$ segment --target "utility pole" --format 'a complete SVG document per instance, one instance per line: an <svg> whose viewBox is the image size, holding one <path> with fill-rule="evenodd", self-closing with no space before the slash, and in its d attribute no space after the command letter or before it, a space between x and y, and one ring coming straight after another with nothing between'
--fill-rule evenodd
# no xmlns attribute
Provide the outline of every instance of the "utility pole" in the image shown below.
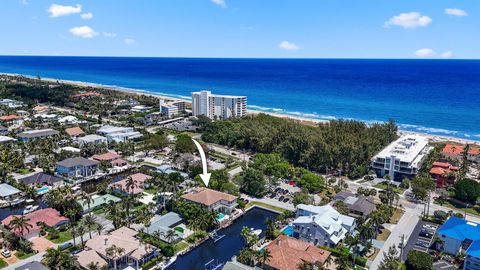
<svg viewBox="0 0 480 270"><path fill-rule="evenodd" d="M405 235L403 234L399 237L401 238L401 242L399 246L400 250L400 260L402 260L403 255L404 243L405 239Z"/></svg>

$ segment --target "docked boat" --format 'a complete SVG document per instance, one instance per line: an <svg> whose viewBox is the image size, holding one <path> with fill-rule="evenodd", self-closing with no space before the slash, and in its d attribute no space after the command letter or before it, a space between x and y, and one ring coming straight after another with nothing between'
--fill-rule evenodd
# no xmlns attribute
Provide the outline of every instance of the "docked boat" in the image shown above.
<svg viewBox="0 0 480 270"><path fill-rule="evenodd" d="M174 257L170 257L167 261L165 261L161 264L159 269L165 270L166 269L170 266L174 264L177 259L177 256L172 256Z"/></svg>
<svg viewBox="0 0 480 270"><path fill-rule="evenodd" d="M23 211L23 215L33 212L37 210L38 210L39 206L37 205L27 205Z"/></svg>
<svg viewBox="0 0 480 270"><path fill-rule="evenodd" d="M252 234L259 236L261 236L259 235L263 232L262 231L261 229L256 229L252 228L250 229Z"/></svg>

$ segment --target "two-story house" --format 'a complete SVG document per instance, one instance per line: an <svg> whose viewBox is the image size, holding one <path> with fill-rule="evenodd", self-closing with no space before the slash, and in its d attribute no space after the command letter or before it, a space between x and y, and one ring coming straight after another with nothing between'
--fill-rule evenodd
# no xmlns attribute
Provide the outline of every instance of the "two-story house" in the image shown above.
<svg viewBox="0 0 480 270"><path fill-rule="evenodd" d="M93 160L87 159L80 157L73 158L68 158L64 160L57 163L56 168L56 172L59 174L69 178L77 178L88 177L94 175L97 171L100 162Z"/></svg>

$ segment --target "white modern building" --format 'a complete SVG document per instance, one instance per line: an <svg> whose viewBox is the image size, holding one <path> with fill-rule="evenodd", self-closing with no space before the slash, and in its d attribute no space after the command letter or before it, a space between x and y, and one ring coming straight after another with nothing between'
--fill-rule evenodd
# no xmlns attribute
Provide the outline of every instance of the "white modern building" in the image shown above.
<svg viewBox="0 0 480 270"><path fill-rule="evenodd" d="M124 142L128 140L133 140L143 137L142 133L135 131L134 131L133 127L119 127L108 125L104 125L97 130L97 134L104 136L107 138L108 142Z"/></svg>
<svg viewBox="0 0 480 270"><path fill-rule="evenodd" d="M78 138L78 143L79 141L80 146L87 144L93 144L97 145L102 144L107 144L108 141L106 137L97 135L95 134L91 134Z"/></svg>
<svg viewBox="0 0 480 270"><path fill-rule="evenodd" d="M11 108L18 108L24 106L24 103L20 101L9 99L0 99L0 104L1 106L5 106Z"/></svg>
<svg viewBox="0 0 480 270"><path fill-rule="evenodd" d="M246 115L247 111L247 96L214 95L209 91L204 90L199 92L192 92L192 108L193 116L203 115L208 117L213 120L222 119L227 119L233 117L241 117Z"/></svg>
<svg viewBox="0 0 480 270"><path fill-rule="evenodd" d="M348 232L353 232L356 225L354 218L341 214L330 205L318 206L300 204L297 206L296 219L292 222L294 231L293 236L297 238L311 243L315 245L334 247L345 238Z"/></svg>
<svg viewBox="0 0 480 270"><path fill-rule="evenodd" d="M382 177L388 174L391 180L401 180L406 177L413 178L421 167L424 159L433 148L429 146L427 138L420 135L408 134L410 135L405 135L393 142L372 158L371 166L376 172L378 176Z"/></svg>
<svg viewBox="0 0 480 270"><path fill-rule="evenodd" d="M176 115L180 114L186 110L186 102L182 101L165 102L163 99L160 99L159 105L161 114L170 118L171 118Z"/></svg>

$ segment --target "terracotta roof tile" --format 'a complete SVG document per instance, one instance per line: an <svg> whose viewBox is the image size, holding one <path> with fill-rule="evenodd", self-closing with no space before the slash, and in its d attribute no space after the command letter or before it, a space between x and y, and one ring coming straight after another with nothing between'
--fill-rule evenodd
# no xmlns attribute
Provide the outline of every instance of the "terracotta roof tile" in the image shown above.
<svg viewBox="0 0 480 270"><path fill-rule="evenodd" d="M81 135L86 133L79 127L71 127L73 128L69 128L65 129L65 132L70 136L76 136Z"/></svg>
<svg viewBox="0 0 480 270"><path fill-rule="evenodd" d="M208 206L212 205L222 200L226 201L231 202L237 199L237 196L232 195L214 190L206 188L199 188L197 189L191 193L180 196L184 199L198 203Z"/></svg>

